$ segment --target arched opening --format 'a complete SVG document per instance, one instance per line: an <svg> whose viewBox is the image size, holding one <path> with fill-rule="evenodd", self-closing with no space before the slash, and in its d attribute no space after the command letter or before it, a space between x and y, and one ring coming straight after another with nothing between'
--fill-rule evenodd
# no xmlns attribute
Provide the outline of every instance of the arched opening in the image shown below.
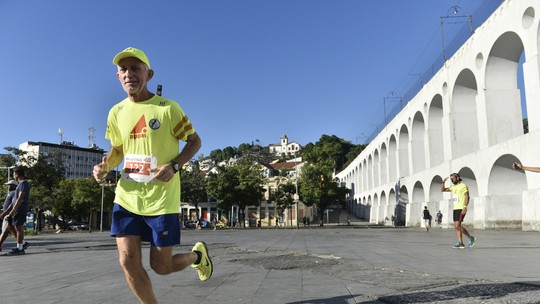
<svg viewBox="0 0 540 304"><path fill-rule="evenodd" d="M414 117L412 124L411 146L413 166L412 172L413 174L425 170L426 166L425 147L424 141L425 135L425 129L424 118L421 112L417 112Z"/></svg>
<svg viewBox="0 0 540 304"><path fill-rule="evenodd" d="M443 136L442 125L443 111L442 96L437 94L432 100L429 108L428 121L428 130L429 144L430 166L434 166L439 164L444 161L444 151Z"/></svg>
<svg viewBox="0 0 540 304"><path fill-rule="evenodd" d="M456 81L452 96L450 118L452 134L451 133L452 143L452 149L454 158L460 157L478 150L479 144L478 122L476 105L477 89L477 84L475 76L469 69L464 69L459 75Z"/></svg>
<svg viewBox="0 0 540 304"><path fill-rule="evenodd" d="M485 88L486 110L488 137L488 143L490 146L507 140L523 134L524 133L522 116L523 118L520 91L518 87L518 71L520 59L522 56L524 48L520 38L515 32L506 32L499 37L494 44L489 54L486 64L486 78Z"/></svg>
<svg viewBox="0 0 540 304"><path fill-rule="evenodd" d="M385 142L383 143L381 147L380 160L380 180L383 185L387 183L388 183L387 172L387 161L388 153Z"/></svg>
<svg viewBox="0 0 540 304"><path fill-rule="evenodd" d="M429 193L429 195L428 208L432 208L433 210L437 211L441 210L440 203L443 199L443 192L441 191L442 177L438 176L434 176L430 184ZM446 214L446 209L445 212Z"/></svg>
<svg viewBox="0 0 540 304"><path fill-rule="evenodd" d="M397 171L397 146L396 139L394 135L391 135L389 142L388 162L389 176L389 181L390 183L394 183L396 182L398 178Z"/></svg>
<svg viewBox="0 0 540 304"><path fill-rule="evenodd" d="M385 225L389 223L390 222L389 215L387 212L387 208L386 208L388 203L387 201L385 192L383 191L380 196L379 203L379 212L380 216L378 224L384 223Z"/></svg>
<svg viewBox="0 0 540 304"><path fill-rule="evenodd" d="M406 224L407 206L409 204L409 200L407 188L404 186L399 187L399 192L398 197L399 199L396 205L395 210L395 225L398 226L405 226Z"/></svg>
<svg viewBox="0 0 540 304"><path fill-rule="evenodd" d="M391 225L395 225L395 218L396 214L395 213L395 209L397 201L397 197L396 193L394 189L391 189L389 193L388 200L388 202L386 206L387 209L386 214L387 214L389 219L390 219L390 223Z"/></svg>
<svg viewBox="0 0 540 304"><path fill-rule="evenodd" d="M369 213L373 216L370 216L370 222L375 224L380 222L381 218L381 216L379 212L380 211L379 207L380 201L379 203L377 194L374 194L373 199L373 201L370 208L371 213Z"/></svg>
<svg viewBox="0 0 540 304"><path fill-rule="evenodd" d="M380 185L380 181L379 166L380 162L379 151L376 149L374 153L373 174L374 180L374 187L378 187Z"/></svg>
<svg viewBox="0 0 540 304"><path fill-rule="evenodd" d="M373 161L371 153L368 158L368 174L367 178L368 182L368 191L372 191L370 190L373 189L374 182L373 177Z"/></svg>
<svg viewBox="0 0 540 304"><path fill-rule="evenodd" d="M409 217L409 226L421 226L422 222L420 216L424 206L426 206L424 188L421 182L417 181L414 185L412 195L412 200L410 204L409 203L410 208Z"/></svg>
<svg viewBox="0 0 540 304"><path fill-rule="evenodd" d="M406 125L402 125L399 135L398 158L399 156L399 177L404 177L409 176L410 172L409 171L409 133Z"/></svg>
<svg viewBox="0 0 540 304"><path fill-rule="evenodd" d="M366 202L365 209L364 215L365 213L364 219L369 222L371 217L371 207L372 205L371 196L368 196L368 198Z"/></svg>
<svg viewBox="0 0 540 304"><path fill-rule="evenodd" d="M514 170L512 167L513 162L519 161L515 156L507 154L498 158L491 169L489 177L488 190L488 195L486 198L486 212L485 219L486 228L522 228L523 209L522 198L523 191L528 189L526 176L523 171Z"/></svg>

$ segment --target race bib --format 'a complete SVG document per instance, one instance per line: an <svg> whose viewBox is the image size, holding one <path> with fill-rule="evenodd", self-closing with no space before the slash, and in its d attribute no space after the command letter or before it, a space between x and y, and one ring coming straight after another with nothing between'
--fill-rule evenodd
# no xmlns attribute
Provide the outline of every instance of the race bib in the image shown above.
<svg viewBox="0 0 540 304"><path fill-rule="evenodd" d="M153 179L154 175L153 170L157 168L157 158L153 156L131 154L127 154L124 159L124 166L122 174L122 179L138 182L149 182Z"/></svg>

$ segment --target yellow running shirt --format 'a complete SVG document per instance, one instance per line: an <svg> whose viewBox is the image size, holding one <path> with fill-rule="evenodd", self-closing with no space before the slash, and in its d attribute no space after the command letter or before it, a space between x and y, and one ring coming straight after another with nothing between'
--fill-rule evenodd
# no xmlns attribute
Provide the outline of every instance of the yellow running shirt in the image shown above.
<svg viewBox="0 0 540 304"><path fill-rule="evenodd" d="M174 159L179 153L179 139L186 142L187 136L195 133L193 126L177 102L155 95L148 100L141 102L134 102L127 98L112 107L109 112L107 124L106 137L114 147L123 147L123 153L124 157L122 175L116 190L115 202L131 212L140 215L157 215L179 213L180 199L180 174L176 174L169 182L154 180L152 170Z"/></svg>
<svg viewBox="0 0 540 304"><path fill-rule="evenodd" d="M463 209L466 205L466 199L465 195L469 190L468 191L468 186L462 182L456 185L451 185L449 188L454 196L453 200L454 202L454 210L459 210Z"/></svg>

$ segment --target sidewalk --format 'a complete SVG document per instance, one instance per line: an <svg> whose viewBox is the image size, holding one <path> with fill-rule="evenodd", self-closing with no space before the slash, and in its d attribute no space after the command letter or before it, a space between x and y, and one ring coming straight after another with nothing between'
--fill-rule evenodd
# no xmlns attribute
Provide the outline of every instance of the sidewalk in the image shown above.
<svg viewBox="0 0 540 304"><path fill-rule="evenodd" d="M166 276L159 276L149 269L147 245L143 249L143 263L148 270L160 303L391 303L537 303L540 298L540 276L538 259L540 255L540 233L505 230L475 230L478 241L475 247L462 250L450 248L456 239L452 229L433 229L429 232L419 228L397 229L357 229L342 226L334 229L263 229L211 230L182 230L182 245L174 250L185 253L198 239L207 242L215 267L213 278L201 283L192 268ZM0 289L0 303L138 303L126 283L118 263L114 239L106 233L93 232L34 236L27 239L32 245L24 256L0 256L0 271L3 280ZM13 244L6 242L5 251Z"/></svg>

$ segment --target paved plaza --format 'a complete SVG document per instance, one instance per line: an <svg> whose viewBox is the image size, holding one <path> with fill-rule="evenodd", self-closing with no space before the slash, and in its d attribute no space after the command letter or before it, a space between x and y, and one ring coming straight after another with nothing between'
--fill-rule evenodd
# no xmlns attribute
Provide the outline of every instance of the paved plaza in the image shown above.
<svg viewBox="0 0 540 304"><path fill-rule="evenodd" d="M429 232L419 228L335 227L291 229L182 230L182 245L175 249L179 252L190 250L192 245L199 240L207 242L215 267L213 276L208 282L200 282L194 270L190 268L175 274L160 276L151 271L148 262L148 245L144 249L144 265L148 270L160 303L355 303L540 303L540 233L508 230L472 230L478 238L475 248L451 249L456 237L453 230L435 228ZM138 303L125 281L118 262L114 240L105 232L46 234L27 238L32 245L24 256L0 256L0 303ZM3 251L12 246L13 239L9 239Z"/></svg>

